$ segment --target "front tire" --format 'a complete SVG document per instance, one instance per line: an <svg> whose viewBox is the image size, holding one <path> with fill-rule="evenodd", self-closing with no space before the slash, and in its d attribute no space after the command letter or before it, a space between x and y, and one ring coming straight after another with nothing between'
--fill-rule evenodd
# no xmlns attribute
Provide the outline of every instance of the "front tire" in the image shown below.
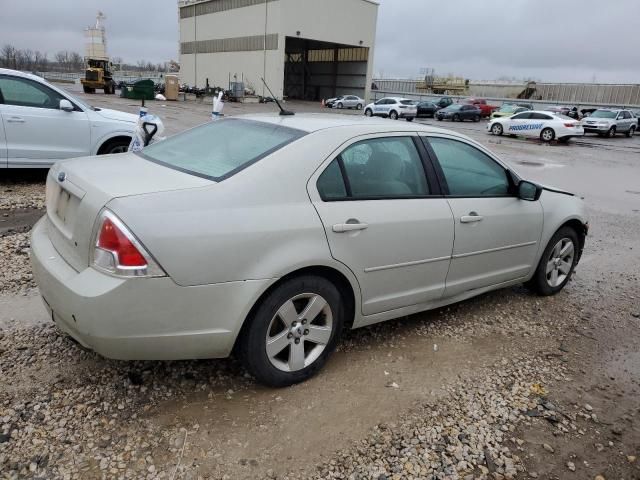
<svg viewBox="0 0 640 480"><path fill-rule="evenodd" d="M491 128L491 133L494 135L499 136L503 135L503 126L499 123L494 123L492 127Z"/></svg>
<svg viewBox="0 0 640 480"><path fill-rule="evenodd" d="M578 260L579 244L578 236L576 232L573 228L565 226L559 229L550 240L542 256L535 273L531 280L526 284L528 288L543 296L554 295L564 288L570 279Z"/></svg>
<svg viewBox="0 0 640 480"><path fill-rule="evenodd" d="M398 113L395 111L391 111L389 114L389 118L393 120L397 120L398 118Z"/></svg>
<svg viewBox="0 0 640 480"><path fill-rule="evenodd" d="M546 129L543 129L540 135L541 140L545 142L550 142L554 140L555 138L555 133L553 129L549 128L544 128Z"/></svg>
<svg viewBox="0 0 640 480"><path fill-rule="evenodd" d="M608 131L606 135L607 137L611 138L615 137L616 133L616 127L614 126L612 126Z"/></svg>
<svg viewBox="0 0 640 480"><path fill-rule="evenodd" d="M308 379L320 370L335 347L342 329L344 318L344 308L340 293L334 284L322 277L307 275L290 279L279 285L263 300L249 319L239 340L240 356L247 369L259 382L272 387L285 387Z"/></svg>
<svg viewBox="0 0 640 480"><path fill-rule="evenodd" d="M129 147L130 140L124 139L114 139L104 144L98 151L98 155L109 154L117 154L127 152Z"/></svg>
<svg viewBox="0 0 640 480"><path fill-rule="evenodd" d="M338 109L343 109L343 105L342 103L338 103L337 106Z"/></svg>
<svg viewBox="0 0 640 480"><path fill-rule="evenodd" d="M372 117L373 115L373 113L371 109L366 109L364 113L366 117Z"/></svg>

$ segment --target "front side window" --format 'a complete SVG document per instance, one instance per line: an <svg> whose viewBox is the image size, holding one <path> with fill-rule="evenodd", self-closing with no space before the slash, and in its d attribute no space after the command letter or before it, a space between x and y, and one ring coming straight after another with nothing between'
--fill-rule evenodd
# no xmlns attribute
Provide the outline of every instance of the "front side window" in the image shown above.
<svg viewBox="0 0 640 480"><path fill-rule="evenodd" d="M521 113L511 117L512 120L521 120L533 118L533 117L530 116L533 114L527 113Z"/></svg>
<svg viewBox="0 0 640 480"><path fill-rule="evenodd" d="M222 180L230 176L303 136L305 132L271 123L239 119L225 119L208 123L149 146L137 153L144 158L171 168L198 176L218 181Z"/></svg>
<svg viewBox="0 0 640 480"><path fill-rule="evenodd" d="M451 196L479 197L488 196L505 196L510 194L510 186L505 169L483 152L468 144L455 140L433 137L428 140L436 155L442 171Z"/></svg>
<svg viewBox="0 0 640 480"><path fill-rule="evenodd" d="M421 159L411 137L387 137L364 140L347 147L325 170L318 179L317 186L322 200L353 199L357 200L413 197L426 196L430 193Z"/></svg>
<svg viewBox="0 0 640 480"><path fill-rule="evenodd" d="M45 86L28 79L4 76L0 76L0 94L4 104L17 106L30 107L54 109L59 109L60 100L64 99L63 96Z"/></svg>

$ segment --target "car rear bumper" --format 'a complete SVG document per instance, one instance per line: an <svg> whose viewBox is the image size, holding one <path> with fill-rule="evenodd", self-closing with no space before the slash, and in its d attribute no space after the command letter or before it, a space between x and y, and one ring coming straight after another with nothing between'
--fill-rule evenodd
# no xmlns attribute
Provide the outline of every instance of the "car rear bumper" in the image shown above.
<svg viewBox="0 0 640 480"><path fill-rule="evenodd" d="M48 236L48 221L45 217L36 224L31 234L31 259L34 277L38 285L46 307L57 326L85 347L109 358L125 360L170 360L225 357L229 355L242 324L254 302L269 284L270 280L235 282L189 287L178 286L169 277L123 279L110 276L89 267L79 272L75 270L58 254Z"/></svg>

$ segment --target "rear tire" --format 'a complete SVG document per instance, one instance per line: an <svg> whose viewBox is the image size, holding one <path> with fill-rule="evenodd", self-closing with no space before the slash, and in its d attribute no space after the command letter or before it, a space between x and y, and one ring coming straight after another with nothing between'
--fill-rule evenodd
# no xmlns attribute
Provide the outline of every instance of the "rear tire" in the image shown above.
<svg viewBox="0 0 640 480"><path fill-rule="evenodd" d="M461 120L460 116L458 114L454 114L452 118L452 121L456 122Z"/></svg>
<svg viewBox="0 0 640 480"><path fill-rule="evenodd" d="M555 131L551 128L547 128L543 129L540 135L541 140L545 142L550 142L554 140L555 138Z"/></svg>
<svg viewBox="0 0 640 480"><path fill-rule="evenodd" d="M273 387L283 387L304 381L316 374L323 366L335 347L341 333L345 315L343 303L339 291L333 283L322 277L307 275L289 279L278 286L264 298L247 321L239 339L239 348L240 358L249 372L261 383ZM313 313L305 317L304 312L311 308Z"/></svg>
<svg viewBox="0 0 640 480"><path fill-rule="evenodd" d="M389 118L393 120L397 120L398 118L398 113L396 111L392 110L389 114Z"/></svg>
<svg viewBox="0 0 640 480"><path fill-rule="evenodd" d="M414 118L415 117L406 117L406 121L408 122L412 122Z"/></svg>
<svg viewBox="0 0 640 480"><path fill-rule="evenodd" d="M480 115L475 115L473 119L474 122L479 122L480 120Z"/></svg>
<svg viewBox="0 0 640 480"><path fill-rule="evenodd" d="M633 137L633 136L635 132L635 128L633 125L626 134L626 136L630 138Z"/></svg>
<svg viewBox="0 0 640 480"><path fill-rule="evenodd" d="M357 110L361 110L363 107L363 105L359 103L358 103L356 107Z"/></svg>
<svg viewBox="0 0 640 480"><path fill-rule="evenodd" d="M532 278L525 285L530 289L542 296L547 296L554 295L564 288L570 279L579 258L579 242L577 233L573 228L565 226L559 229L551 238L541 258L537 268Z"/></svg>

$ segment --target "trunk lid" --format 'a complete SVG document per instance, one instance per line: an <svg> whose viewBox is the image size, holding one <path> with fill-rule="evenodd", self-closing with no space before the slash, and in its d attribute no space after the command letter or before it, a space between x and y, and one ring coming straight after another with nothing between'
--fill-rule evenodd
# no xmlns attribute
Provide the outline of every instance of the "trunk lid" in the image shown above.
<svg viewBox="0 0 640 480"><path fill-rule="evenodd" d="M211 186L214 182L162 166L146 160L132 153L127 154L80 158L56 163L49 171L46 184L46 202L47 216L50 224L49 235L56 250L75 270L80 271L88 267L95 220L102 208L114 198L166 191Z"/></svg>

